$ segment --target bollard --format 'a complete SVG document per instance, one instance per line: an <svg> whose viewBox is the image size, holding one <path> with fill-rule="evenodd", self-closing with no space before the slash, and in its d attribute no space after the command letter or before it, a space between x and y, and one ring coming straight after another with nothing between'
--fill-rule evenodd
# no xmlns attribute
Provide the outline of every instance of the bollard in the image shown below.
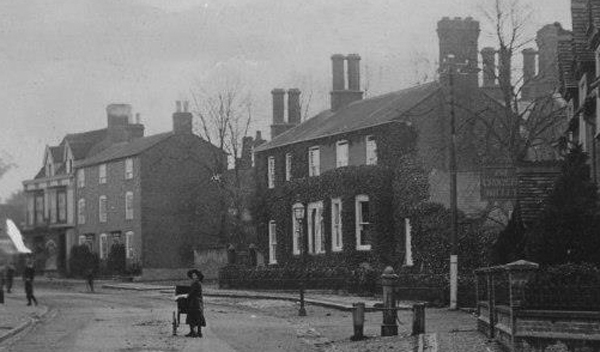
<svg viewBox="0 0 600 352"><path fill-rule="evenodd" d="M354 334L350 339L354 341L364 339L363 328L364 330L364 323L365 303L354 303L352 312L353 318Z"/></svg>
<svg viewBox="0 0 600 352"><path fill-rule="evenodd" d="M172 323L172 334L173 336L177 336L177 321L176 314L177 313L173 312Z"/></svg>
<svg viewBox="0 0 600 352"><path fill-rule="evenodd" d="M388 266L384 270L382 275L383 305L383 323L381 327L381 336L389 336L398 335L397 314L395 303L394 287L398 279L398 275L395 274L393 268Z"/></svg>
<svg viewBox="0 0 600 352"><path fill-rule="evenodd" d="M419 304L414 304L412 308L413 312L413 318L412 335L417 335L425 333L425 304L421 303L417 303Z"/></svg>

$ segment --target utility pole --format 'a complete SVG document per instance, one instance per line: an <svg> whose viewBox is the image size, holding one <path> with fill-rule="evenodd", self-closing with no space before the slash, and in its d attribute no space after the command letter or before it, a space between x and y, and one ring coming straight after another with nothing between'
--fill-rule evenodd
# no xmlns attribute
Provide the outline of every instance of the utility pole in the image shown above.
<svg viewBox="0 0 600 352"><path fill-rule="evenodd" d="M458 231L457 202L457 175L456 152L456 133L454 83L454 75L456 70L456 66L453 56L448 56L448 74L450 97L450 140L449 161L450 183L450 198L451 220L451 241L452 243L450 255L450 309L457 310L458 262L457 235Z"/></svg>

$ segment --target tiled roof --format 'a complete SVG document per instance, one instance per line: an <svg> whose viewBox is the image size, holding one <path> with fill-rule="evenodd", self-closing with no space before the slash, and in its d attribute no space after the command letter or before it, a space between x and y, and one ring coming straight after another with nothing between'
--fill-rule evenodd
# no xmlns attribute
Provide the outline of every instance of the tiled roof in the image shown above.
<svg viewBox="0 0 600 352"><path fill-rule="evenodd" d="M437 82L433 82L355 102L335 112L326 110L295 127L277 136L270 141L259 146L255 151L262 151L298 142L312 140L324 137L348 132L374 126L397 119L424 99L438 90L442 86Z"/></svg>
<svg viewBox="0 0 600 352"><path fill-rule="evenodd" d="M88 166L105 162L112 160L124 158L136 155L164 140L175 134L172 132L167 132L146 137L135 139L129 142L116 143L97 153L88 158L75 163L75 167L81 167Z"/></svg>
<svg viewBox="0 0 600 352"><path fill-rule="evenodd" d="M65 140L69 143L74 159L77 160L84 159L88 154L92 148L94 146L99 143L106 138L107 129L100 129L81 133L69 134L65 135Z"/></svg>

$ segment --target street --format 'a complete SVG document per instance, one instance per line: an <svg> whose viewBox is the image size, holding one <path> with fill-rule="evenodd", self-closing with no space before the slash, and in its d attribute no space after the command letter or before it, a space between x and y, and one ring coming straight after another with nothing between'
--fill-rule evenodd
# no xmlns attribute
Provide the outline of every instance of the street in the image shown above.
<svg viewBox="0 0 600 352"><path fill-rule="evenodd" d="M178 336L172 336L171 319L175 304L166 293L107 290L92 294L84 292L83 286L71 290L38 289L36 294L40 303L50 307L50 312L35 326L0 345L0 352L19 351L187 351L315 351L319 338L313 329L299 321L296 316L291 319L261 313L260 307L251 301L240 302L232 299L207 299L207 326L204 330L204 339L183 337L187 332L187 326L182 323L178 330ZM278 303L261 302L272 305L267 311L282 311L277 308L273 309ZM289 309L293 312L294 303L285 302Z"/></svg>

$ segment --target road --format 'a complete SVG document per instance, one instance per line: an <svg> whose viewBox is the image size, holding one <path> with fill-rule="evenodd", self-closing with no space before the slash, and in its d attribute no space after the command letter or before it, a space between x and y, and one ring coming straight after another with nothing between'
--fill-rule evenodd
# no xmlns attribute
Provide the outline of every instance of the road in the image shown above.
<svg viewBox="0 0 600 352"><path fill-rule="evenodd" d="M71 289L38 289L36 295L41 303L50 307L50 313L35 326L0 345L0 352L39 352L125 351L129 352L156 351L208 351L212 352L253 351L286 351L309 352L318 350L319 335L301 321L271 314L273 307L267 307L265 315L260 308L248 303L223 299L207 299L206 311L208 327L203 330L204 338L190 338L182 336L187 332L187 326L181 325L176 336L172 336L171 318L175 305L166 294L154 292L116 291L105 290L94 294L83 292L83 287Z"/></svg>

